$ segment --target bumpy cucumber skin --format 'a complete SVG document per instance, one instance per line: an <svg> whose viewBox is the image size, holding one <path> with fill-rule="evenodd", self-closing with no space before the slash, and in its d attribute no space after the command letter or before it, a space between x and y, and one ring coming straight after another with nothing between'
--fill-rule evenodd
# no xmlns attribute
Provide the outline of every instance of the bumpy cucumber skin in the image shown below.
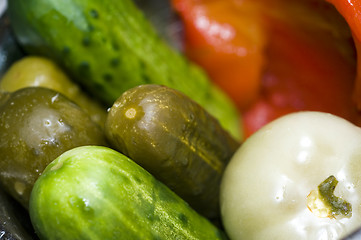
<svg viewBox="0 0 361 240"><path fill-rule="evenodd" d="M106 147L90 146L85 146L72 149L61 155L48 166L35 184L31 197L29 210L32 223L40 239L125 239L129 240L138 239L226 239L224 233L198 214L173 192L134 162L120 153Z"/></svg>
<svg viewBox="0 0 361 240"><path fill-rule="evenodd" d="M199 68L186 60L183 56L166 44L131 0L116 1L112 0L97 1L81 0L10 0L9 5L9 13L15 33L20 43L29 53L47 56L58 62L73 78L81 83L93 94L110 106L126 90L138 85L151 83L166 85L181 91L192 98L204 107L221 122L224 127L237 138L241 139L239 114L234 105L228 97L211 83L204 72Z"/></svg>
<svg viewBox="0 0 361 240"><path fill-rule="evenodd" d="M219 188L222 175L225 167L239 146L238 142L226 131L222 128L218 121L207 113L205 109L185 95L178 91L165 86L149 84L135 87L123 93L109 110L105 126L106 137L113 147L126 155L143 167L189 203L195 209L203 215L211 219L217 219L219 215Z"/></svg>

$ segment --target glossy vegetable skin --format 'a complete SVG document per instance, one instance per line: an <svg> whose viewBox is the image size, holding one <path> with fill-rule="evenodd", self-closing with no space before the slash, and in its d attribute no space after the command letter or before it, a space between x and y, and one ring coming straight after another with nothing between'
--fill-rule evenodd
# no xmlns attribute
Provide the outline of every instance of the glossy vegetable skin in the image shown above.
<svg viewBox="0 0 361 240"><path fill-rule="evenodd" d="M360 16L361 6L360 2L356 1L340 0L328 0L328 2L332 3L335 7L346 20L352 32L354 42L357 54L357 74L355 83L354 98L357 104L358 110L361 110L361 33L360 29L361 23Z"/></svg>
<svg viewBox="0 0 361 240"><path fill-rule="evenodd" d="M36 182L31 197L29 210L32 223L41 239L97 239L101 240L106 239L205 239L211 240L226 239L224 234L203 217L198 214L184 201L162 183L157 180L145 170L128 158L120 153L108 148L95 146L84 146L67 151L51 163L47 167Z"/></svg>
<svg viewBox="0 0 361 240"><path fill-rule="evenodd" d="M261 82L261 75L265 62L265 58L264 53L266 45L266 38L259 13L253 3L249 4L245 0L241 3L230 0L216 1L182 0L172 0L171 2L174 9L179 15L182 21L184 29L184 51L188 58L203 67L212 80L226 92L242 111L258 98Z"/></svg>
<svg viewBox="0 0 361 240"><path fill-rule="evenodd" d="M128 156L147 170L173 190L193 207L202 214L210 218L219 218L219 185L224 168L240 144L223 129L217 120L205 111L202 107L180 92L165 86L155 85L141 85L125 92L113 105L109 111L105 127L105 132L108 140L116 149Z"/></svg>
<svg viewBox="0 0 361 240"><path fill-rule="evenodd" d="M330 114L318 112L301 112L287 115L276 120L266 125L246 140L231 160L224 173L221 186L221 210L223 223L230 239L303 239L311 240L327 239L331 240L340 239L360 227L361 217L361 177L360 173L361 163L361 129L346 120Z"/></svg>
<svg viewBox="0 0 361 240"><path fill-rule="evenodd" d="M103 128L106 116L106 111L105 107L95 100L87 95L76 83L71 80L59 66L52 61L46 58L37 56L26 56L12 63L3 76L0 81L0 90L12 92L25 87L37 86L49 88L61 93L76 103L86 112L90 115L93 121L97 123Z"/></svg>
<svg viewBox="0 0 361 240"><path fill-rule="evenodd" d="M38 239L35 234L34 229L33 229L30 221L29 214L23 207L7 194L0 188L0 239L7 240L31 240Z"/></svg>
<svg viewBox="0 0 361 240"><path fill-rule="evenodd" d="M31 190L35 181L41 174L45 167L53 160L65 151L78 146L87 145L106 145L105 137L99 126L91 120L90 116L85 113L81 108L59 93L50 89L38 87L33 87L22 89L6 95L1 99L0 114L0 186L10 194L27 209Z"/></svg>
<svg viewBox="0 0 361 240"><path fill-rule="evenodd" d="M210 75L211 79L218 84L236 100L240 101L243 106L238 104L242 113L244 136L248 137L268 122L286 114L303 110L307 110L328 112L344 118L356 124L361 126L361 115L352 96L355 87L356 69L360 68L361 64L356 58L355 44L358 53L360 49L360 22L359 17L360 5L346 0L248 0L240 1L236 0L214 1L190 0L172 0L173 5L181 17L184 27L185 51L190 59L201 65ZM254 96L246 101L242 98ZM361 82L357 76L357 83ZM360 97L356 101L361 102Z"/></svg>
<svg viewBox="0 0 361 240"><path fill-rule="evenodd" d="M328 112L346 119L361 127L361 115L352 96L354 91L357 65L355 48L350 28L338 11L329 3L325 1L310 0L306 1L286 1L282 0L277 4L273 4L267 9L277 9L279 18L269 16L267 24L269 31L267 56L268 62L265 68L260 97L244 114L244 127L245 135L249 136L265 124L279 117L289 113L304 110Z"/></svg>
<svg viewBox="0 0 361 240"><path fill-rule="evenodd" d="M130 88L143 84L162 84L176 89L193 98L219 120L224 127L234 136L241 140L241 133L239 125L240 118L239 113L227 95L211 83L202 69L190 62L177 51L170 47L157 33L153 27L131 0L114 1L110 0L105 1L73 0L60 1L56 0L10 0L9 5L9 13L14 31L20 43L28 53L46 56L54 60L68 72L71 78L80 83L93 95L110 107L121 94Z"/></svg>

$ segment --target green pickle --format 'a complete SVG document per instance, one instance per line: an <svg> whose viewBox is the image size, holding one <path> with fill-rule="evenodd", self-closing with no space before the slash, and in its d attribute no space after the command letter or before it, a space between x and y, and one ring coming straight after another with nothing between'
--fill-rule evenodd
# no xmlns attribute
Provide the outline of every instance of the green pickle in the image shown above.
<svg viewBox="0 0 361 240"><path fill-rule="evenodd" d="M198 104L182 93L174 89L165 86L148 84L135 87L125 92L114 104L110 109L105 125L105 133L108 140L116 149L129 157L146 169L189 203L197 211L210 219L217 219L219 215L219 184L225 167L229 160L240 144L225 130L221 127L220 123Z"/></svg>
<svg viewBox="0 0 361 240"><path fill-rule="evenodd" d="M27 87L11 93L2 93L0 99L0 187L3 187L6 191L26 208L28 208L28 203L31 191L34 183L48 164L64 152L75 147L85 145L102 145L106 146L106 142L104 134L100 127L92 121L89 115L73 102L58 92L47 88L37 87Z"/></svg>

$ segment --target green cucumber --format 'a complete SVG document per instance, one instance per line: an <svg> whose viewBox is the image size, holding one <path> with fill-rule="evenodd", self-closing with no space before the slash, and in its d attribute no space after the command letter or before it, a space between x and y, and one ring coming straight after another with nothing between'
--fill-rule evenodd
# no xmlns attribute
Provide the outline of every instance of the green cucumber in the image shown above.
<svg viewBox="0 0 361 240"><path fill-rule="evenodd" d="M135 87L126 91L110 108L104 128L108 140L116 149L129 157L147 170L190 204L198 212L212 220L219 218L219 188L222 175L225 167L240 144L224 130L216 119L211 116L198 104L185 95L178 91L165 86L149 84Z"/></svg>
<svg viewBox="0 0 361 240"><path fill-rule="evenodd" d="M237 138L241 139L239 113L230 99L218 88L210 82L204 71L187 60L184 56L167 44L165 40L161 38L155 29L131 0L106 0L102 1L88 0L10 0L9 5L9 14L15 34L20 43L28 53L42 55L53 59L66 70L73 79L78 81L96 96L109 106L126 90L141 84L159 84L168 86L178 90L188 95L214 115L229 132Z"/></svg>
<svg viewBox="0 0 361 240"><path fill-rule="evenodd" d="M102 239L125 239L129 240L136 239L226 239L224 233L213 225L205 218L198 214L184 201L162 183L157 180L149 173L124 155L110 148L94 146L83 146L67 151L50 163L36 182L31 195L29 212L33 226L40 239Z"/></svg>

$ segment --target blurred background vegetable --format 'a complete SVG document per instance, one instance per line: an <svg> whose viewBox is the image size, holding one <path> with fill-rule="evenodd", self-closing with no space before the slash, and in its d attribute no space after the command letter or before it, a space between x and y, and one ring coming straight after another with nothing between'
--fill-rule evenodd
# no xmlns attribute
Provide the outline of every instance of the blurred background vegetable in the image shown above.
<svg viewBox="0 0 361 240"><path fill-rule="evenodd" d="M14 61L18 60L23 57L25 53L24 53L16 40L11 28L10 23L10 21L7 12L3 9L2 9L0 17L0 79ZM7 2L5 1L3 0L3 2Z"/></svg>
<svg viewBox="0 0 361 240"><path fill-rule="evenodd" d="M76 103L86 112L90 115L93 121L97 123L100 127L104 127L106 115L106 108L93 98L91 98L73 81L72 81L58 65L49 59L37 56L25 56L11 64L0 80L0 91L8 91L12 92L25 87L37 86L50 88L62 94Z"/></svg>
<svg viewBox="0 0 361 240"><path fill-rule="evenodd" d="M173 0L172 3L176 11L180 14L184 29L184 51L187 56L206 70L211 79L219 86L226 91L238 107L242 110L255 100L257 96L261 81L260 77L264 62L263 52L265 45L265 38L260 19L259 14L254 7L246 2L242 5L235 1L207 1L185 0Z"/></svg>
<svg viewBox="0 0 361 240"><path fill-rule="evenodd" d="M185 50L188 57L205 68L215 82L231 95L242 111L245 135L249 136L265 124L288 113L303 110L315 110L333 113L360 125L360 116L352 97L355 85L356 69L356 57L355 48L350 28L339 12L329 3L323 0L291 1L276 0L268 1L236 1L232 0L218 1L175 0L171 1L185 23ZM253 97L239 102L244 91L252 93ZM238 59L233 61L237 66L230 64L224 64L224 58L231 57ZM244 55L238 55L239 48L243 49ZM207 63L208 59L212 59L211 64ZM253 87L250 91L246 84ZM242 70L239 74L237 69ZM216 11L215 6L219 6Z"/></svg>
<svg viewBox="0 0 361 240"><path fill-rule="evenodd" d="M65 1L45 0L10 0L8 8L12 27L18 41L28 54L45 56L53 60L67 72L72 79L82 85L88 92L101 101L108 107L125 91L138 85L151 83L165 85L181 91L205 108L212 115L216 117L223 127L239 140L243 139L239 125L240 117L239 113L231 100L222 90L212 83L202 69L188 60L164 40L136 6L132 0L98 2L93 0L91 5L88 0L69 0Z"/></svg>
<svg viewBox="0 0 361 240"><path fill-rule="evenodd" d="M333 4L339 12L344 17L348 24L352 32L353 40L354 40L357 54L357 70L356 85L354 93L354 98L357 104L358 109L361 110L361 33L360 29L361 23L360 15L361 9L361 5L359 1L337 0L326 0Z"/></svg>

